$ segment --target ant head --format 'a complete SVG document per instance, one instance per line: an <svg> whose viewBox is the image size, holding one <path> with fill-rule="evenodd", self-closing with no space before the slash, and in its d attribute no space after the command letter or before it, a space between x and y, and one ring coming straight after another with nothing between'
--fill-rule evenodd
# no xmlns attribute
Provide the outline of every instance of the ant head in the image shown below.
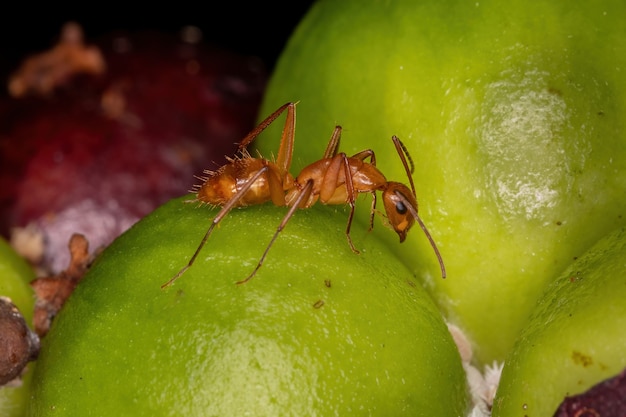
<svg viewBox="0 0 626 417"><path fill-rule="evenodd" d="M389 182L382 196L384 205L388 220L391 225L400 238L400 242L404 241L407 233L415 222L415 215L417 212L417 202L414 195L408 187L401 183L395 182Z"/></svg>

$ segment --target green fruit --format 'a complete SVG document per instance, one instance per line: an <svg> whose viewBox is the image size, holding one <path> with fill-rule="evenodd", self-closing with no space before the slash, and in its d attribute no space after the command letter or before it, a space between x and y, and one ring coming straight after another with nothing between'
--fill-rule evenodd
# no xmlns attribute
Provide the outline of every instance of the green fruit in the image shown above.
<svg viewBox="0 0 626 417"><path fill-rule="evenodd" d="M8 297L21 312L27 324L31 325L34 305L34 294L28 283L34 278L34 273L27 263L18 255L4 239L0 238L0 296ZM24 376L21 385L15 386L9 385L0 387L0 415L8 417L23 416L29 393L32 362Z"/></svg>
<svg viewBox="0 0 626 417"><path fill-rule="evenodd" d="M529 417L553 415L559 405L565 397L583 392L600 382L616 375L626 368L626 289L626 264L623 257L626 252L626 231L622 228L610 234L575 262L554 282L549 286L547 292L543 295L506 361L494 406L493 415L500 417L525 415Z"/></svg>
<svg viewBox="0 0 626 417"><path fill-rule="evenodd" d="M611 230L626 223L626 155L624 119L626 112L626 2L615 0L588 2L541 1L530 4L526 0L469 2L465 1L409 0L366 2L321 0L314 5L290 39L273 74L261 113L265 115L286 101L299 101L293 174L304 165L320 159L335 123L343 125L342 149L349 155L369 147L376 152L377 166L392 180L406 182L406 175L389 137L399 135L415 161L415 179L421 215L442 252L449 278L440 280L437 263L429 244L418 229L410 233L406 243L394 249L432 293L447 316L466 331L475 344L476 357L484 363L504 359L545 286L576 257ZM263 155L277 151L278 124L258 142ZM396 236L382 228L374 232L395 246ZM369 204L361 201L357 218L365 224Z"/></svg>
<svg viewBox="0 0 626 417"><path fill-rule="evenodd" d="M194 265L168 289L159 288L187 262L217 211L182 203L184 199L176 199L156 210L116 240L94 264L57 317L43 343L34 380L30 416L74 416L107 415L160 416L363 415L382 416L419 415L456 416L464 414L467 404L465 381L459 354L438 309L410 273L383 244L362 230L352 236L363 252L358 256L351 251L344 236L346 214L327 207L299 210L282 232L257 275L243 286L234 283L250 274L286 211L270 204L233 210L216 228Z"/></svg>
<svg viewBox="0 0 626 417"><path fill-rule="evenodd" d="M29 284L34 278L34 272L27 262L16 253L6 240L0 237L0 296L9 297L16 306L18 307L28 323L32 322L34 304L33 291Z"/></svg>

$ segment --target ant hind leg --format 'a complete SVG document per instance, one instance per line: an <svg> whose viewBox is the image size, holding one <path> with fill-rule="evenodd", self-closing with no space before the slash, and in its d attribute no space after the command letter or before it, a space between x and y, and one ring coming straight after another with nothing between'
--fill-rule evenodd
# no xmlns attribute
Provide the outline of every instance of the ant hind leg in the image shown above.
<svg viewBox="0 0 626 417"><path fill-rule="evenodd" d="M260 177L268 171L268 166L266 165L255 173L246 184L242 187L240 191L236 194L227 202L213 219L211 224L194 253L186 265L175 275L165 283L161 285L162 289L169 287L189 269L194 263L199 254L206 243L209 237L215 228L224 217L235 207L237 203Z"/></svg>

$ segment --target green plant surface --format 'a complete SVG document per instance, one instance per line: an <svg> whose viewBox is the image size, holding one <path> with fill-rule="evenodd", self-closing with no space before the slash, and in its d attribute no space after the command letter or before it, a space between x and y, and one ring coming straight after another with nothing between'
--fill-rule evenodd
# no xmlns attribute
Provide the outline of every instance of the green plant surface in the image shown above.
<svg viewBox="0 0 626 417"><path fill-rule="evenodd" d="M68 301L45 338L35 374L29 416L86 416L117 415L150 416L305 416L353 415L382 416L422 415L457 416L466 413L468 397L459 354L437 307L409 270L395 257L395 248L383 244L359 225L354 227L353 239L362 252L357 256L349 249L344 232L348 212L336 207L317 207L298 211L276 241L259 273L243 286L234 284L251 273L286 210L269 204L233 210L215 230L192 267L169 288L159 288L188 261L217 211L184 202L185 197L169 202L136 224L103 252Z"/></svg>
<svg viewBox="0 0 626 417"><path fill-rule="evenodd" d="M34 272L24 259L19 256L6 240L0 237L0 296L9 297L16 306L18 307L28 323L32 321L34 301L33 292L29 284L34 277Z"/></svg>
<svg viewBox="0 0 626 417"><path fill-rule="evenodd" d="M299 101L293 173L320 158L335 124L343 125L342 149L349 155L371 147L376 153L377 166L392 180L406 182L406 175L389 137L397 134L413 156L420 213L442 252L449 278L440 280L437 262L425 237L414 230L396 252L429 290L446 316L466 331L473 343L478 361L487 364L505 358L546 286L569 264L608 232L626 223L626 155L624 119L626 112L626 2L615 0L590 2L546 0L530 4L525 0L468 2L464 1L405 0L368 2L320 0L313 6L288 43L273 74L261 112L262 117L287 101ZM276 151L280 127L278 122L257 144L263 155ZM398 237L380 229L374 233L392 245ZM361 204L360 221L367 219L367 204Z"/></svg>
<svg viewBox="0 0 626 417"><path fill-rule="evenodd" d="M0 296L8 297L19 310L24 317L27 324L32 325L32 320L34 304L34 295L29 283L34 277L34 272L30 267L13 249L6 240L0 237ZM30 377L34 364L30 363L24 376L22 383L18 385L8 385L0 387L0 415L8 417L19 417L23 415L29 397Z"/></svg>
<svg viewBox="0 0 626 417"><path fill-rule="evenodd" d="M626 250L626 231L621 227L601 240L596 245L567 268L559 278L551 284L543 295L506 361L493 410L493 417L502 417L523 415L528 417L553 415L565 397L581 393L602 381L618 374L626 368L626 302L626 265L624 257Z"/></svg>

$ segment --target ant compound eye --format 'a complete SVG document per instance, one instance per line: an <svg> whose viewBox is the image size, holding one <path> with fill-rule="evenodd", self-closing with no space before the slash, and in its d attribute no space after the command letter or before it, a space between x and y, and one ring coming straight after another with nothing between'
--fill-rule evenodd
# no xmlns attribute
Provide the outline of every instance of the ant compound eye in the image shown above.
<svg viewBox="0 0 626 417"><path fill-rule="evenodd" d="M405 204L401 201L397 201L395 205L396 211L397 213L402 215L406 213L407 212L407 208Z"/></svg>

